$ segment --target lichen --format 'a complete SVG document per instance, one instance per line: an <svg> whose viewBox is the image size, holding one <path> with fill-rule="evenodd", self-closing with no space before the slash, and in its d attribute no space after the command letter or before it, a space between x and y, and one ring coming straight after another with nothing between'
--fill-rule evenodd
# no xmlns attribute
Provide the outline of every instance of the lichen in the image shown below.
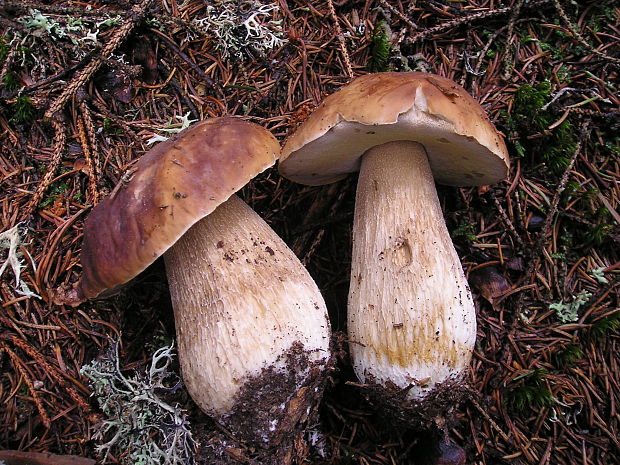
<svg viewBox="0 0 620 465"><path fill-rule="evenodd" d="M12 228L0 233L0 249L7 249L8 253L7 257L0 267L0 277L9 265L15 278L15 289L18 294L23 296L41 298L41 297L31 291L25 282L21 278L21 270L23 269L22 260L22 253L18 249L22 242L20 226L19 224ZM31 256L30 258L34 268L35 266Z"/></svg>
<svg viewBox="0 0 620 465"><path fill-rule="evenodd" d="M158 349L154 354L150 367L145 373L135 373L131 376L126 376L121 372L118 351L118 342L112 342L104 355L81 368L81 373L89 379L91 388L102 412L102 421L96 425L93 439L106 441L96 447L97 452L104 455L103 463L110 453L119 454L123 463L129 465L190 465L194 463L194 452L195 446L185 412L177 406L171 406L162 399L161 393L172 392L180 387L180 382L174 374L168 370L173 358L173 346Z"/></svg>
<svg viewBox="0 0 620 465"><path fill-rule="evenodd" d="M193 123L199 120L195 119L189 119L190 112L189 112L182 116L174 116L181 122L177 123L174 123L170 120L166 126L156 129L159 131L170 134L175 134L180 132L189 127ZM156 134L146 141L147 145L150 145L155 143L162 142L168 140L168 137L160 134Z"/></svg>
<svg viewBox="0 0 620 465"><path fill-rule="evenodd" d="M550 309L555 311L556 315L561 322L566 323L577 321L579 316L578 313L580 308L588 301L591 296L589 292L582 291L570 302L566 303L562 302L553 303L549 305Z"/></svg>
<svg viewBox="0 0 620 465"><path fill-rule="evenodd" d="M213 37L216 49L220 52L223 59L232 59L240 62L246 59L253 59L257 57L264 57L273 49L286 43L281 22L272 19L272 12L278 9L277 4L264 4L256 0L237 1L233 0L219 0L206 7L207 15L203 18L193 20L194 25Z"/></svg>

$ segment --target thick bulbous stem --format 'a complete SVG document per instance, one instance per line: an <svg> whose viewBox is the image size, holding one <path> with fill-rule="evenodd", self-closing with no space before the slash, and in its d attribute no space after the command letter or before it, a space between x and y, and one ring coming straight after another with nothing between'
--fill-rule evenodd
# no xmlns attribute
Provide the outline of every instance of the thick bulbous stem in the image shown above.
<svg viewBox="0 0 620 465"><path fill-rule="evenodd" d="M254 211L234 195L210 215L193 226L165 255L165 260L174 312L182 377L191 396L202 410L217 417L234 430L233 422L251 422L259 441L268 442L283 421L290 423L288 404L301 389L320 378L330 357L330 331L325 304L316 285L292 251Z"/></svg>
<svg viewBox="0 0 620 465"><path fill-rule="evenodd" d="M364 154L358 183L353 233L352 269L348 308L348 326L351 354L356 374L362 381L402 389L409 388L408 399L423 400L439 383L461 380L469 364L476 336L475 308L460 261L447 231L430 168L423 146L414 142L398 141L374 147Z"/></svg>

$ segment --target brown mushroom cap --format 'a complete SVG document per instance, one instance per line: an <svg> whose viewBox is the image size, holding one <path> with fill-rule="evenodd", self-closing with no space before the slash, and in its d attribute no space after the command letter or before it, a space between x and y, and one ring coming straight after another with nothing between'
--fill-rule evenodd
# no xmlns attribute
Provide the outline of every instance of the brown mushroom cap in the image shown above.
<svg viewBox="0 0 620 465"><path fill-rule="evenodd" d="M279 144L272 134L258 125L235 118L226 117L206 120L191 127L150 150L135 165L135 172L129 183L97 205L86 220L84 228L84 240L80 257L83 269L82 279L75 290L81 300L95 297L104 290L126 283L150 265L170 247L195 223L212 212L256 175L274 164L279 154Z"/></svg>
<svg viewBox="0 0 620 465"><path fill-rule="evenodd" d="M362 76L325 99L310 116L285 143L279 165L280 174L294 181L309 185L322 185L342 179L349 173L359 170L361 156L371 147L396 140L409 140L421 143L426 149L433 174L437 183L462 186L492 184L506 177L509 162L505 143L480 106L462 87L450 80L436 75L417 72L387 72Z"/></svg>

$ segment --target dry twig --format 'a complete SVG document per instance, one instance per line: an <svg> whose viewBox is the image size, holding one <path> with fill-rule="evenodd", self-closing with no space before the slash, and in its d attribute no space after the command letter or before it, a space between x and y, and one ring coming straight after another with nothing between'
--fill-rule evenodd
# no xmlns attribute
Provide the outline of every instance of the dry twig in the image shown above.
<svg viewBox="0 0 620 465"><path fill-rule="evenodd" d="M335 10L332 0L327 0L327 3L329 10L330 15L334 25L339 43L342 56L345 66L345 70L349 78L349 79L353 79L354 75L349 54L347 48L345 39L340 26L338 17Z"/></svg>

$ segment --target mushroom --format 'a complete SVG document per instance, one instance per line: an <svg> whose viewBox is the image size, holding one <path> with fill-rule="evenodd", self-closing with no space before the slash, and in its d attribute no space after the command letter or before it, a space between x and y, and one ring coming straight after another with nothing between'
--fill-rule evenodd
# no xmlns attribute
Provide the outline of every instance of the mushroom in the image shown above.
<svg viewBox="0 0 620 465"><path fill-rule="evenodd" d="M68 292L56 294L56 302L75 305L131 280L160 256L164 257L173 307L182 377L189 393L200 408L226 425L240 438L266 445L277 444L288 438L320 394L325 369L330 359L330 330L325 303L315 283L292 251L254 211L234 194L252 178L272 165L279 155L279 144L272 134L255 124L229 117L211 119L197 124L153 148L136 163L132 179L95 207L85 222L81 260L83 272L80 281Z"/></svg>
<svg viewBox="0 0 620 465"><path fill-rule="evenodd" d="M490 184L500 180L507 175L508 157L504 142L482 109L462 87L443 77L417 72L397 73L389 72L362 76L323 101L312 114L286 141L279 165L283 177L308 185L321 185L342 179L349 173L359 170L352 238L353 243L351 280L348 303L348 330L354 371L361 381L388 391L405 391L407 402L420 404L452 389L460 383L469 365L476 334L475 308L462 267L445 225L434 182L455 186Z"/></svg>

